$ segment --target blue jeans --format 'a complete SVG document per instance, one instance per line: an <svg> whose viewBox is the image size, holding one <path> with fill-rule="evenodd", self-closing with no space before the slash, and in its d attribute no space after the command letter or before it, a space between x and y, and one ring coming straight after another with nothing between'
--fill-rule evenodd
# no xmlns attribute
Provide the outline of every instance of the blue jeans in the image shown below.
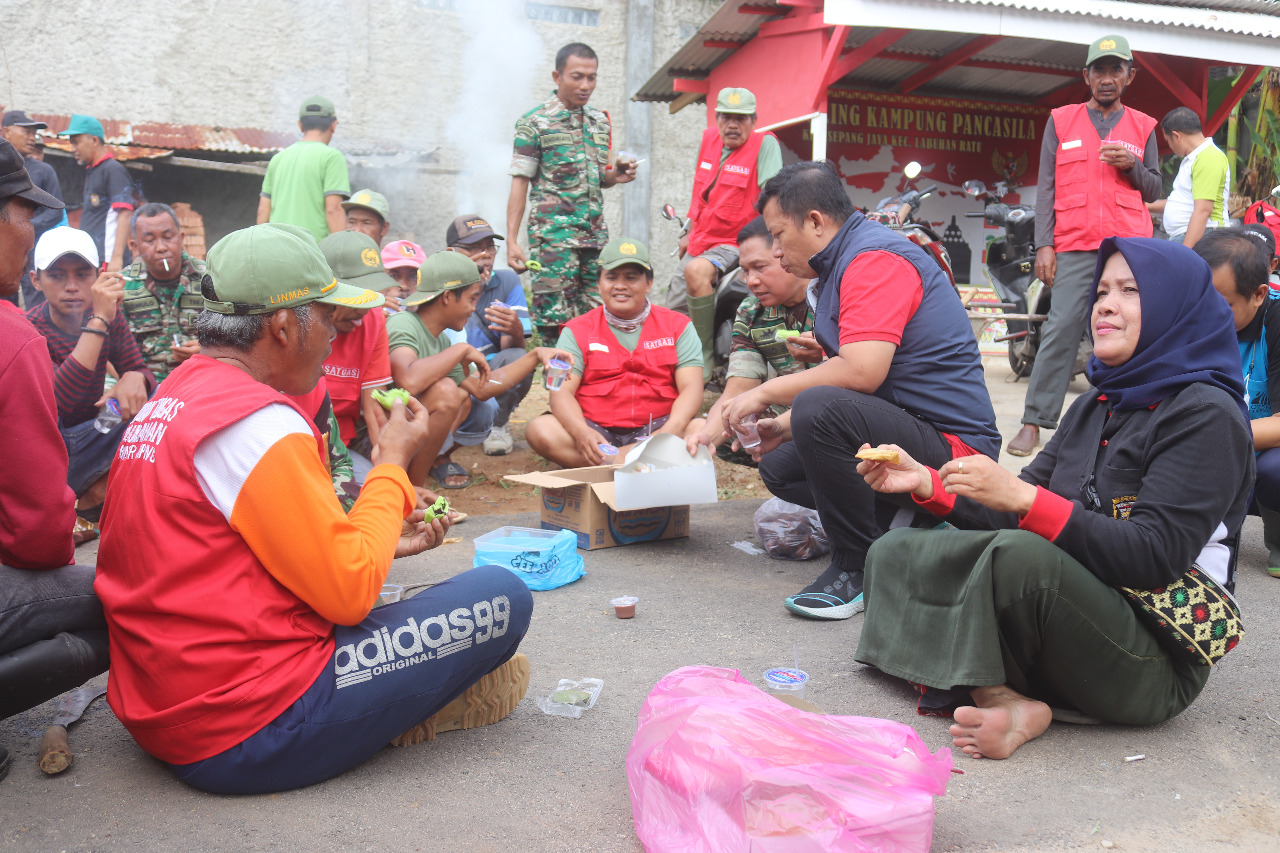
<svg viewBox="0 0 1280 853"><path fill-rule="evenodd" d="M512 412L528 393L531 388L533 372L529 373L509 389L496 397L483 401L471 397L471 412L452 436L458 445L472 446L482 443L493 427L507 425ZM523 348L507 348L490 357L488 362L491 369L496 369L509 365L526 354Z"/></svg>
<svg viewBox="0 0 1280 853"><path fill-rule="evenodd" d="M327 668L298 700L265 727L236 746L210 758L187 765L170 765L182 780L200 790L225 794L264 793L292 789L318 783L351 769L375 754L394 738L430 717L484 676L512 658L528 628L533 604L529 590L510 570L492 565L472 569L400 602L376 608L357 626L337 626L333 667Z"/></svg>
<svg viewBox="0 0 1280 853"><path fill-rule="evenodd" d="M128 422L121 422L106 434L96 431L93 419L67 428L59 428L68 452L69 462L67 483L78 498L100 478L108 473Z"/></svg>

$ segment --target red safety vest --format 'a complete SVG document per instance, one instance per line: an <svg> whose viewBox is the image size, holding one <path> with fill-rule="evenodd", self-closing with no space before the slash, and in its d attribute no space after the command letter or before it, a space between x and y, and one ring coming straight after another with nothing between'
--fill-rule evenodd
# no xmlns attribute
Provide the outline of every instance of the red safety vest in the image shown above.
<svg viewBox="0 0 1280 853"><path fill-rule="evenodd" d="M112 656L107 697L114 712L144 751L168 763L185 764L211 757L247 739L294 703L327 666L334 652L334 626L267 573L245 542L203 492L194 472L194 452L202 439L274 402L295 406L288 398L231 366L198 354L175 369L127 428L111 470L94 586L106 613ZM306 527L304 519L280 518L282 524Z"/></svg>
<svg viewBox="0 0 1280 853"><path fill-rule="evenodd" d="M633 429L670 414L673 402L678 396L675 378L677 360L676 341L691 321L683 315L660 306L652 306L650 315L641 328L640 337L633 352L624 349L604 318L603 308L598 307L570 321L567 326L573 333L584 360L582 379L575 396L586 418L607 428Z"/></svg>
<svg viewBox="0 0 1280 853"><path fill-rule="evenodd" d="M752 133L744 144L731 152L722 165L720 159L724 147L717 127L712 126L704 131L698 159L689 214L692 223L689 235L688 256L695 257L715 246L725 244L736 245L738 232L757 215L754 205L760 194L757 165L759 151L765 136L773 137L772 133Z"/></svg>
<svg viewBox="0 0 1280 853"><path fill-rule="evenodd" d="M1099 160L1101 140L1088 114L1085 103L1057 108L1051 112L1059 145L1055 155L1054 246L1055 251L1096 251L1105 237L1151 237L1153 232L1151 219L1140 193L1119 170ZM1109 139L1122 142L1141 162L1149 138L1156 124L1155 119L1125 106L1122 115Z"/></svg>

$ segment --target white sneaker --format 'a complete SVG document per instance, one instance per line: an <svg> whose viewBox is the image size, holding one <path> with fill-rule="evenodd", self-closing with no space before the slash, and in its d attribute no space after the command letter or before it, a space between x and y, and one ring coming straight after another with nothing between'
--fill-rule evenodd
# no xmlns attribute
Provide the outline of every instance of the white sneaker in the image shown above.
<svg viewBox="0 0 1280 853"><path fill-rule="evenodd" d="M486 455L496 456L509 454L513 449L513 441L510 434L509 425L493 426L483 443L483 450Z"/></svg>

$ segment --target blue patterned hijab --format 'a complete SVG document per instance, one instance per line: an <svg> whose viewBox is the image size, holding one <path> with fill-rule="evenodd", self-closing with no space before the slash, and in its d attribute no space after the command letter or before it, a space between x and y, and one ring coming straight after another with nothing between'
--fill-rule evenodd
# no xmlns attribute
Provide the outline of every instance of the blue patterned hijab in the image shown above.
<svg viewBox="0 0 1280 853"><path fill-rule="evenodd" d="M1225 300L1213 287L1210 268L1194 251L1180 244L1151 238L1107 238L1101 243L1089 305L1096 300L1098 282L1108 259L1118 250L1132 269L1138 287L1142 322L1138 344L1131 359L1111 368L1092 355L1085 372L1091 383L1104 394L1116 409L1148 408L1192 383L1203 382L1224 389L1239 403L1247 418L1239 353L1232 313Z"/></svg>

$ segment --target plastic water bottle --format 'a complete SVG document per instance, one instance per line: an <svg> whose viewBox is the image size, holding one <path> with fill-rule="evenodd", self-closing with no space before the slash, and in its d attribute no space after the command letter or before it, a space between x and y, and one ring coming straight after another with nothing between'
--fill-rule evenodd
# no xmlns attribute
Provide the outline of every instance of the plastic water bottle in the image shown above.
<svg viewBox="0 0 1280 853"><path fill-rule="evenodd" d="M94 427L99 433L107 434L123 421L122 414L116 398L109 398L94 422Z"/></svg>

